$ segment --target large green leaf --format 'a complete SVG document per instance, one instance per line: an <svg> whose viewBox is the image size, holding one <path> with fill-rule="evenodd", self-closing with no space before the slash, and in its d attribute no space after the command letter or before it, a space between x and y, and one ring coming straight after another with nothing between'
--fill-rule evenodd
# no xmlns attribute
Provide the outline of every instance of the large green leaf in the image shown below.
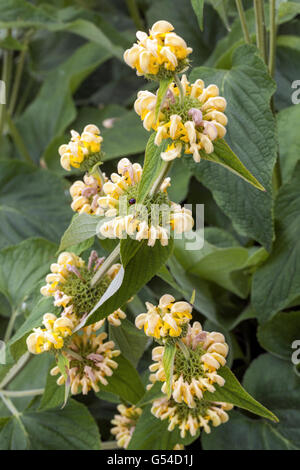
<svg viewBox="0 0 300 470"><path fill-rule="evenodd" d="M72 96L83 80L98 66L109 58L110 54L96 43L89 43L78 48L72 56L56 69L49 73L36 98L28 107L16 123L28 150L35 161L39 161L53 140L62 134L74 119L76 115L76 109L73 101ZM59 83L59 86L53 88L53 83ZM59 161L59 156L57 152L57 158Z"/></svg>
<svg viewBox="0 0 300 470"><path fill-rule="evenodd" d="M0 247L17 243L28 237L37 236L41 236L53 241L58 242L62 233L66 228L71 216L71 210L65 196L62 181L50 172L38 169L26 163L23 163L17 160L0 160L0 232L1 236Z"/></svg>
<svg viewBox="0 0 300 470"><path fill-rule="evenodd" d="M186 273L194 275L198 277L215 283L244 298L249 294L249 277L245 269L249 260L250 254L246 248L239 246L235 246L220 248L205 241L202 249L196 250L185 250L186 239L184 238L181 240L175 240L174 249L174 254L176 258L184 268ZM198 231L194 234L201 240L203 235Z"/></svg>
<svg viewBox="0 0 300 470"><path fill-rule="evenodd" d="M238 158L222 138L214 144L214 151L210 154L205 153L204 151L200 151L202 159L215 163L220 164L228 170L240 177L261 191L265 191L262 185L253 176L241 162ZM197 168L196 164L195 162L195 168Z"/></svg>
<svg viewBox="0 0 300 470"><path fill-rule="evenodd" d="M225 379L225 384L222 388L216 385L216 391L212 393L208 392L204 392L204 398L210 401L216 401L230 403L238 407L242 408L255 414L276 422L278 421L277 417L270 411L262 405L256 400L243 388L229 368L224 366L217 373Z"/></svg>
<svg viewBox="0 0 300 470"><path fill-rule="evenodd" d="M13 416L0 423L0 449L5 450L99 450L101 446L98 428L94 420L85 406L73 400L71 400L67 406L62 410L36 411L30 409L17 416Z"/></svg>
<svg viewBox="0 0 300 470"><path fill-rule="evenodd" d="M52 31L65 31L77 34L87 39L96 43L106 50L120 58L123 55L121 49L112 43L105 33L103 33L101 29L90 21L82 18L84 10L78 10L79 17L77 19L73 9L57 9L52 5L44 5L36 6L29 2L24 0L9 0L0 4L0 28L18 28L31 27L45 29ZM98 23L104 26L104 22L99 18ZM97 17L90 15L90 19L97 19Z"/></svg>
<svg viewBox="0 0 300 470"><path fill-rule="evenodd" d="M68 249L73 246L83 242L92 238L96 235L98 226L102 219L101 217L94 216L87 214L76 214L72 219L71 223L63 235L60 244L59 251L62 251Z"/></svg>
<svg viewBox="0 0 300 470"><path fill-rule="evenodd" d="M288 361L291 361L291 356L293 351L292 346L293 342L300 339L300 311L295 312L294 311L286 313L279 312L269 321L264 324L259 326L257 335L259 342L264 349L279 357Z"/></svg>
<svg viewBox="0 0 300 470"><path fill-rule="evenodd" d="M279 419L279 423L273 423L262 420L253 420L237 412L231 412L229 422L211 431L211 435L203 435L202 442L204 449L211 450L295 450L300 448L299 424L300 420L299 405L300 398L299 394L300 378L293 372L293 365L265 353L253 362L246 373L243 383L245 387L257 400L261 401L273 411Z"/></svg>
<svg viewBox="0 0 300 470"><path fill-rule="evenodd" d="M258 54L256 48L245 44L234 51L232 58L232 65L230 70L215 69L204 67L195 68L190 77L192 81L202 77L206 84L215 83L219 86L220 94L226 98L228 105L226 113L228 117L228 132L226 138L233 150L245 166L262 184L266 192L259 191L221 166L202 161L196 165L191 158L184 160L200 181L211 190L218 205L232 221L235 229L241 233L255 239L268 248L270 248L273 236L272 215L272 176L273 168L276 158L276 142L274 118L270 108L270 99L275 89L274 83L268 74L267 69Z"/></svg>
<svg viewBox="0 0 300 470"><path fill-rule="evenodd" d="M161 266L165 264L172 251L173 245L173 239L171 238L168 245L164 247L157 241L154 247L147 247L147 241L135 242L141 244L134 257L130 259L125 268L125 275L121 286L114 295L105 302L89 317L88 324L93 323L107 316L123 305L147 283L159 270Z"/></svg>
<svg viewBox="0 0 300 470"><path fill-rule="evenodd" d="M204 0L191 0L191 3L194 11L197 18L200 29L203 30L203 16Z"/></svg>
<svg viewBox="0 0 300 470"><path fill-rule="evenodd" d="M252 287L252 302L254 307L258 314L259 321L263 322L268 320L276 313L292 304L300 295L300 244L299 240L300 206L299 179L300 175L300 165L298 165L293 178L290 182L285 184L279 191L275 207L276 229L276 238L273 249L271 254L265 263L254 275Z"/></svg>
<svg viewBox="0 0 300 470"><path fill-rule="evenodd" d="M281 24L289 21L299 14L300 14L300 4L297 2L288 1L284 1L279 4L277 11L277 15L276 20L277 24Z"/></svg>
<svg viewBox="0 0 300 470"><path fill-rule="evenodd" d="M49 270L49 266L54 260L57 246L54 244L42 239L29 239L17 245L5 248L0 251L0 291L6 296L10 303L11 307L15 310L20 308L22 304L33 290L38 282L43 279Z"/></svg>
<svg viewBox="0 0 300 470"><path fill-rule="evenodd" d="M112 377L107 377L108 385L104 386L100 386L102 391L112 393L120 397L123 401L135 404L141 399L145 392L144 387L138 374L138 373L131 363L124 356L120 355L119 357L115 358L115 360L118 364L118 368L114 370Z"/></svg>

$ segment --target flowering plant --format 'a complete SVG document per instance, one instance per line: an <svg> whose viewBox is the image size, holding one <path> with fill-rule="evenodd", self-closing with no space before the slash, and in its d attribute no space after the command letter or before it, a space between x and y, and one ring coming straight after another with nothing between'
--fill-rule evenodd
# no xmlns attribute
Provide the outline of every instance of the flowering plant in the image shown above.
<svg viewBox="0 0 300 470"><path fill-rule="evenodd" d="M299 413L297 358L288 349L297 347L300 265L298 250L299 189L296 144L299 136L292 129L290 115L300 118L297 104L287 113L286 100L279 75L277 96L274 79L276 48L294 48L295 39L283 29L298 27L298 6L259 1L247 2L222 2L231 7L229 16L212 2L154 1L150 7L131 1L120 7L121 31L107 21L105 12L82 7L56 9L51 3L38 6L24 0L9 0L11 10L19 13L12 19L5 3L0 0L1 26L7 31L3 42L3 76L8 104L0 104L0 127L4 158L0 160L2 184L0 208L2 243L0 253L0 329L4 341L0 343L0 448L35 449L79 449L122 448L132 450L232 449L299 448L299 443L292 433L289 403ZM19 77L28 77L39 91L31 104ZM181 23L182 9L186 7L195 31ZM85 39L83 44L70 41L70 31ZM55 47L63 49L63 64L56 54ZM23 89L25 98L16 99ZM9 85L15 67L15 80ZM266 28L266 12L270 20Z"/></svg>

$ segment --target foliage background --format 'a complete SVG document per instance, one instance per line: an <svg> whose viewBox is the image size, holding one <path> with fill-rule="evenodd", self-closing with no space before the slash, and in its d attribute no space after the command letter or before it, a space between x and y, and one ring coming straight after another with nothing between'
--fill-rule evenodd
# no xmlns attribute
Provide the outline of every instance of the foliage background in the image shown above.
<svg viewBox="0 0 300 470"><path fill-rule="evenodd" d="M60 240L72 217L68 187L79 175L74 172L67 176L60 166L57 147L68 140L70 128L79 130L88 122L100 126L106 154L105 170L108 175L115 167L117 159L125 156L141 162L148 135L132 107L138 89L153 88L153 84L145 82L123 63L122 53L134 40L136 29L147 28L160 19L168 20L193 49L191 79L202 78L208 83L217 83L228 102L228 142L246 166L267 190L264 194L221 167L204 161L196 167L189 161L177 161L173 168L170 197L174 202L205 203L205 245L202 251L186 253L178 241L168 262L173 278L163 271L142 288L127 309L127 318L122 327L110 331L128 361L138 368L143 384L147 383L147 369L150 359L151 346L133 325L135 315L144 311L144 300L155 302L166 291L189 300L196 288L195 315L207 329L223 331L230 346L229 365L250 393L280 418L277 425L243 411L233 411L229 422L193 443L194 449L300 449L300 408L299 379L291 362L291 343L300 337L300 253L299 239L300 201L299 183L300 169L299 132L300 104L291 104L292 82L300 79L300 2L277 1L277 53L275 83L269 76L254 46L245 45L233 0L205 1L203 32L194 10L201 2L185 0L95 1L46 1L0 0L0 16L2 59L2 77L7 78L8 116L2 116L0 164L0 337L10 339L7 349L7 364L0 367L0 389L5 385L4 378L24 352L26 334L47 309L47 299L39 303L39 287L57 251ZM10 390L46 387L47 394L40 398L25 397L12 399L12 403L22 414L14 417L4 404L0 403L0 449L99 449L101 441L111 440L109 426L118 398L114 392L122 385L113 383L111 390L73 399L64 410L56 408L59 392L48 376L49 357L33 358L8 386ZM274 164L279 150L283 184L279 190L272 182ZM255 45L255 27L252 1L245 1L248 25ZM140 379L135 378L133 390L125 383L123 393L139 395ZM96 240L98 252L105 253L112 247ZM104 127L107 118L114 118L113 128ZM270 100L273 93L276 116L271 113ZM3 67L5 56L12 69ZM152 440L153 449L162 444Z"/></svg>

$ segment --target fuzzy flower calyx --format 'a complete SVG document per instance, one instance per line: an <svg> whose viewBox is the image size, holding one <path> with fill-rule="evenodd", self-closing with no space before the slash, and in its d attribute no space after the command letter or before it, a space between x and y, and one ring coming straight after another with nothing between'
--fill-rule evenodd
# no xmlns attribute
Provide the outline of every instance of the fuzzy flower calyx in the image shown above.
<svg viewBox="0 0 300 470"><path fill-rule="evenodd" d="M181 103L180 92L175 82L170 85L164 101L162 105L157 120L156 117L156 107L157 95L147 91L140 91L134 106L135 110L141 117L145 129L149 131L153 128L156 132L155 144L160 145L164 138L173 140L168 146L165 152L161 152L161 158L166 161L181 157L182 153L192 154L195 162L199 162L201 158L200 151L210 154L214 151L214 147L213 142L218 139L223 138L226 132L227 118L224 113L227 104L225 98L219 96L219 90L217 86L212 84L205 88L204 82L200 79L192 84L188 81L184 74L181 79L181 84L183 91L184 99Z"/></svg>
<svg viewBox="0 0 300 470"><path fill-rule="evenodd" d="M137 241L148 240L148 246L153 246L158 239L163 246L168 245L168 240L170 237L170 230L179 233L185 232L191 230L194 224L191 211L169 201L167 193L167 189L170 184L170 178L165 178L156 194L152 196L148 196L143 204L137 204L136 201L139 186L142 176L142 167L137 163L132 164L127 158L122 158L118 164L118 173L113 173L108 181L104 184L103 189L104 195L98 199L98 204L104 211L105 217L110 218L101 225L100 230L101 235L107 238L125 238L129 236L136 239Z"/></svg>

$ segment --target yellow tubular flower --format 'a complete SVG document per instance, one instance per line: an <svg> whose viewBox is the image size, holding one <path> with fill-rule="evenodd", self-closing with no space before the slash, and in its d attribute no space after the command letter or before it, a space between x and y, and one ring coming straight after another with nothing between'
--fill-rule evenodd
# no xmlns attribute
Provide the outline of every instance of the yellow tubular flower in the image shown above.
<svg viewBox="0 0 300 470"><path fill-rule="evenodd" d="M188 68L189 64L188 55L192 53L192 48L188 47L185 41L173 31L174 29L173 25L166 21L157 21L149 31L149 36L145 32L137 31L137 42L131 48L125 51L124 56L124 60L131 68L135 69L138 76L144 75L148 78L155 80L162 80L174 76L174 74L182 72Z"/></svg>
<svg viewBox="0 0 300 470"><path fill-rule="evenodd" d="M143 313L137 316L135 322L136 326L140 329L143 328L146 335L165 342L167 339L181 336L186 329L188 323L192 317L192 306L186 302L176 302L173 296L166 294L160 298L158 306L155 306L148 302L146 303L147 313Z"/></svg>
<svg viewBox="0 0 300 470"><path fill-rule="evenodd" d="M92 175L84 175L83 181L79 180L74 182L70 189L70 194L73 201L71 205L72 210L79 213L85 213L95 215L103 215L104 213L103 209L98 205L98 199L101 195L102 187L102 183L99 175L96 174ZM105 179L105 175L103 174L103 175Z"/></svg>
<svg viewBox="0 0 300 470"><path fill-rule="evenodd" d="M111 422L115 426L111 430L111 434L116 436L116 439L119 447L127 449L133 433L135 429L136 424L139 418L142 413L142 409L134 406L127 407L121 404L116 407L120 414L116 414Z"/></svg>
<svg viewBox="0 0 300 470"><path fill-rule="evenodd" d="M182 153L192 154L195 162L200 162L201 157L200 151L210 154L214 151L213 141L224 137L226 133L227 118L224 112L227 104L225 98L219 96L219 90L217 86L212 84L205 88L204 83L200 78L191 85L184 74L181 79L181 83L184 95L183 103L180 100L180 93L178 88L175 83L171 84L167 92L156 121L155 116L155 112L157 97L158 96L148 91L139 91L134 107L136 113L141 117L145 129L149 131L153 128L156 132L155 144L159 146L164 139L172 139L172 143L168 145L166 151L161 153L161 158L166 161L169 161L180 157Z"/></svg>
<svg viewBox="0 0 300 470"><path fill-rule="evenodd" d="M62 166L65 170L70 171L71 167L78 168L85 170L92 168L95 164L101 160L100 156L101 144L103 139L100 135L100 131L97 126L90 124L84 127L84 129L81 135L77 132L73 130L71 132L71 139L69 143L61 145L58 151L61 157L60 161Z"/></svg>
<svg viewBox="0 0 300 470"><path fill-rule="evenodd" d="M98 199L98 204L104 211L105 217L110 218L101 225L100 230L101 235L107 238L126 238L126 236L134 237L137 241L148 240L148 246L153 246L158 239L163 246L168 245L168 240L170 237L170 230L179 233L191 230L194 223L191 211L169 201L167 194L167 189L170 185L170 178L165 178L160 187L160 189L156 195L147 197L143 205L135 203L138 191L138 186L142 176L142 167L137 163L132 164L127 158L122 158L118 164L118 174L115 173L111 174L111 178L104 184L103 189L104 195Z"/></svg>
<svg viewBox="0 0 300 470"><path fill-rule="evenodd" d="M92 327L85 327L82 335L76 334L72 336L72 340L67 349L76 353L74 356L68 352L62 352L69 360L70 364L70 368L68 372L72 394L81 393L85 395L92 389L96 392L100 390L99 385L105 386L108 384L107 377L110 377L119 364L113 359L121 354L119 350L114 350L114 345L113 341L105 341L107 337L107 333L100 333L97 337ZM54 376L60 374L60 369L56 366L49 372ZM65 380L62 374L57 381L58 386L64 384Z"/></svg>
<svg viewBox="0 0 300 470"><path fill-rule="evenodd" d="M190 408L195 408L197 405L197 400L202 400L204 391L215 392L215 383L222 387L225 383L224 378L216 373L218 369L226 364L226 357L228 353L228 346L223 335L217 332L204 332L199 322L194 322L192 328L189 324L186 336L181 339L188 348L189 354L189 358L187 359L181 349L177 348L174 361L174 369L172 381L172 398L177 403L184 403ZM150 379L151 384L146 388L150 389L155 381L163 381L162 392L167 393L167 387L165 373L163 363L164 347L160 346L153 349L152 353L152 357L155 362L150 367L151 374Z"/></svg>
<svg viewBox="0 0 300 470"><path fill-rule="evenodd" d="M170 432L174 430L176 426L180 429L180 435L183 440L186 436L187 432L189 432L191 436L196 436L197 432L203 428L206 433L211 433L210 425L215 427L227 422L229 418L228 414L226 412L233 408L232 404L220 402L210 402L203 400L197 400L196 406L192 409L191 409L183 403L178 404L171 398L164 397L154 401L151 410L152 414L159 419L163 420L167 419L169 423L168 429Z"/></svg>
<svg viewBox="0 0 300 470"><path fill-rule="evenodd" d="M58 318L53 313L46 313L43 317L43 322L44 328L34 328L33 332L28 336L26 341L29 352L33 354L38 354L55 349L61 349L64 345L64 340L73 333L72 332L76 325L76 319L71 315L66 314Z"/></svg>

